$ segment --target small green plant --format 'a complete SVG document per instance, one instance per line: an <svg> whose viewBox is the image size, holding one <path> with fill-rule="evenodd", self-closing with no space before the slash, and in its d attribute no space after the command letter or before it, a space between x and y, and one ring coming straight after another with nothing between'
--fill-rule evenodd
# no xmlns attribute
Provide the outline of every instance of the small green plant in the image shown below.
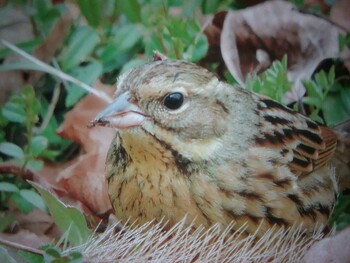
<svg viewBox="0 0 350 263"><path fill-rule="evenodd" d="M315 75L314 80L307 80L303 82L307 92L307 96L302 99L303 103L309 105L311 109L310 117L314 120L320 123L324 123L323 119L319 115L324 106L327 97L331 89L335 83L335 70L333 66L328 73L328 74L323 70Z"/></svg>
<svg viewBox="0 0 350 263"><path fill-rule="evenodd" d="M327 73L323 70L316 74L313 79L304 81L304 85L308 95L302 99L303 103L309 106L310 110L310 117L321 124L325 124L331 127L343 121L348 120L350 113L350 87L340 81L343 77L336 79L334 65Z"/></svg>
<svg viewBox="0 0 350 263"><path fill-rule="evenodd" d="M6 103L2 109L2 116L9 122L17 123L24 128L24 132L26 135L26 140L23 148L12 142L5 141L0 144L0 152L8 156L15 162L21 166L21 170L20 175L24 173L22 172L27 168L34 170L39 170L43 167L43 162L37 159L48 146L48 140L43 136L34 134L34 127L39 120L40 104L35 95L33 87L24 87L22 90L20 95L15 95Z"/></svg>
<svg viewBox="0 0 350 263"><path fill-rule="evenodd" d="M345 47L350 48L350 33L346 33L345 35L340 34L338 38L339 42L339 50L342 51L343 51Z"/></svg>
<svg viewBox="0 0 350 263"><path fill-rule="evenodd" d="M24 251L18 251L18 255L26 261L24 262L33 263L81 263L85 262L82 254L79 252L74 251L69 253L63 253L61 249L56 246L56 245L49 244L42 247L41 246L42 253L40 254L35 254Z"/></svg>
<svg viewBox="0 0 350 263"><path fill-rule="evenodd" d="M41 248L43 255L36 255L23 251L19 251L19 255L27 261L35 263L41 262L64 263L77 263L84 262L82 253L74 251L66 253L67 247L72 246L78 246L84 244L92 235L92 231L90 231L87 225L87 222L82 212L72 207L68 207L57 199L57 198L38 184L34 183L30 183L40 194L48 208L54 221L62 232L63 234L60 240L55 243L57 244L48 244Z"/></svg>
<svg viewBox="0 0 350 263"><path fill-rule="evenodd" d="M274 61L269 69L263 72L261 76L253 75L248 76L246 80L246 85L247 89L251 90L258 93L265 95L281 103L286 104L284 97L285 93L290 90L292 86L292 82L289 81L287 75L287 58L285 55L281 61Z"/></svg>
<svg viewBox="0 0 350 263"><path fill-rule="evenodd" d="M61 251L59 249L55 248L51 248L46 250L45 251L44 258L44 262L51 263L81 263L85 262L81 253L77 252L72 252L67 255L63 255Z"/></svg>
<svg viewBox="0 0 350 263"><path fill-rule="evenodd" d="M22 136L20 140L18 138L9 136L13 133L7 134L10 140L6 141L6 136L2 136L0 144L0 152L7 161L1 166L8 169L8 174L4 174L0 175L0 194L1 204L0 209L6 209L9 202L15 203L18 209L23 212L30 212L35 206L45 211L46 207L41 197L35 191L31 190L29 185L22 179L27 170L34 171L41 169L43 165L43 161L38 158L44 156L48 146L48 141L45 137L38 134L34 134L35 125L38 121L38 115L40 111L40 104L36 97L32 87L24 87L20 95L15 95L6 103L2 109L1 114L4 120L1 124L16 134L25 134L25 137ZM13 175L15 172L16 176Z"/></svg>
<svg viewBox="0 0 350 263"><path fill-rule="evenodd" d="M338 198L337 202L331 217L330 222L331 225L335 225L337 230L339 231L349 226L350 224L350 198L346 195L341 194Z"/></svg>

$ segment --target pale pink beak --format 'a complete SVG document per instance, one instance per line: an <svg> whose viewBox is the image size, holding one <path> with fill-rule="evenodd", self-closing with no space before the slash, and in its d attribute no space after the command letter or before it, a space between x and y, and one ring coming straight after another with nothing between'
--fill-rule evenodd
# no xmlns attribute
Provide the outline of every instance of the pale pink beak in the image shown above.
<svg viewBox="0 0 350 263"><path fill-rule="evenodd" d="M142 112L138 106L134 104L129 101L129 95L127 91L116 98L117 99L99 113L96 117L91 123L92 126L98 125L112 127L116 128L123 129L134 127L142 125L143 121L148 117Z"/></svg>

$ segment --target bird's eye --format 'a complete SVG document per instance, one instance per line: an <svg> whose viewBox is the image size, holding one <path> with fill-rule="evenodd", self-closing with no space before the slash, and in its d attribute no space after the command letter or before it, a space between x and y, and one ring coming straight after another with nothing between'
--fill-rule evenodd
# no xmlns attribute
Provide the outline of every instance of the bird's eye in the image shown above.
<svg viewBox="0 0 350 263"><path fill-rule="evenodd" d="M182 94L179 92L175 92L167 95L164 99L164 104L168 109L175 110L181 107L183 103L184 99L183 94Z"/></svg>

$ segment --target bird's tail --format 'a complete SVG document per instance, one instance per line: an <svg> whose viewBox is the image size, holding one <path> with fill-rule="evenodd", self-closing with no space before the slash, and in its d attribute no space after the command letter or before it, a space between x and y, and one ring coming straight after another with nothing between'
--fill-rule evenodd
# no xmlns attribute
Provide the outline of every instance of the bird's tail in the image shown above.
<svg viewBox="0 0 350 263"><path fill-rule="evenodd" d="M338 140L336 152L334 157L332 161L336 169L337 178L338 180L339 190L349 192L350 190L350 119L334 127L334 130L338 136Z"/></svg>

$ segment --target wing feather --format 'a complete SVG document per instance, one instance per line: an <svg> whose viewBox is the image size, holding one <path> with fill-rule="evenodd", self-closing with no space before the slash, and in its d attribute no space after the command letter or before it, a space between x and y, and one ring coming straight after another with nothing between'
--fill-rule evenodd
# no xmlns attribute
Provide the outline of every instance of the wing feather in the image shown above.
<svg viewBox="0 0 350 263"><path fill-rule="evenodd" d="M331 129L317 124L310 119L283 106L271 100L265 98L261 98L258 102L259 113L261 117L261 121L259 125L260 129L260 133L255 137L255 142L258 146L281 149L284 153L288 152L292 153L292 158L284 158L285 162L296 175L302 176L306 175L319 168L327 164L334 154L337 143L337 136ZM285 157L291 155L284 154Z"/></svg>

